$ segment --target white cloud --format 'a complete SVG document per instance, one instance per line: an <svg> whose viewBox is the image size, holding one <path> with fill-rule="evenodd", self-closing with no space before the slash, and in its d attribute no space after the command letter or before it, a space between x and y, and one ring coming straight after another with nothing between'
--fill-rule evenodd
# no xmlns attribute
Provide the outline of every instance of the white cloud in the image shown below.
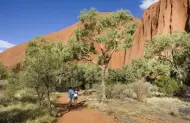
<svg viewBox="0 0 190 123"><path fill-rule="evenodd" d="M8 42L9 41L0 40L0 48L10 48L16 45L13 44Z"/></svg>
<svg viewBox="0 0 190 123"><path fill-rule="evenodd" d="M160 1L158 0L142 0L142 5L141 3L140 8L145 9L146 9L152 5L154 3Z"/></svg>
<svg viewBox="0 0 190 123"><path fill-rule="evenodd" d="M16 45L13 44L8 42L9 41L0 40L0 53L7 49L12 47Z"/></svg>

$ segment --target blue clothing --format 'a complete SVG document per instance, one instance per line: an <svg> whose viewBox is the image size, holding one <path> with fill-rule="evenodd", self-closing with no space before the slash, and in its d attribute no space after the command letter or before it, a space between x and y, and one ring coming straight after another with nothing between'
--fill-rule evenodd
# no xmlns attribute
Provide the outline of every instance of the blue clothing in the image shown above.
<svg viewBox="0 0 190 123"><path fill-rule="evenodd" d="M73 91L74 90L70 89L68 91L68 96L71 100L73 96Z"/></svg>
<svg viewBox="0 0 190 123"><path fill-rule="evenodd" d="M78 91L74 91L74 96L78 96Z"/></svg>

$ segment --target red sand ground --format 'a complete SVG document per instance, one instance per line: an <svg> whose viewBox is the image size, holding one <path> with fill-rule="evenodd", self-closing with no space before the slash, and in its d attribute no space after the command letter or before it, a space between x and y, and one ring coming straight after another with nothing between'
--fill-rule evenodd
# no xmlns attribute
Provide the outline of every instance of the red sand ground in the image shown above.
<svg viewBox="0 0 190 123"><path fill-rule="evenodd" d="M58 118L57 123L115 123L112 116L108 116L101 113L100 112L91 110L85 108L83 109L77 110L79 109L71 110L70 112L66 113L60 117ZM57 102L62 104L66 104L67 102L67 94L64 94L63 96L59 98Z"/></svg>

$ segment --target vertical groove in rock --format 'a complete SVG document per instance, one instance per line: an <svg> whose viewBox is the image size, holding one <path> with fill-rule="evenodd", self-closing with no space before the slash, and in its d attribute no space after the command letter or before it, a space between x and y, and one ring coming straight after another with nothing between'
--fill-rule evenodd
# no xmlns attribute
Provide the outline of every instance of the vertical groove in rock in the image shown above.
<svg viewBox="0 0 190 123"><path fill-rule="evenodd" d="M168 0L166 0L165 10L166 8L167 10Z"/></svg>
<svg viewBox="0 0 190 123"><path fill-rule="evenodd" d="M165 26L165 16L163 14L163 29Z"/></svg>
<svg viewBox="0 0 190 123"><path fill-rule="evenodd" d="M170 33L172 33L172 23L173 11L173 0L171 0L171 6L170 19L170 28L169 26L170 30Z"/></svg>
<svg viewBox="0 0 190 123"><path fill-rule="evenodd" d="M190 32L190 0L188 0L186 4L187 4L188 8L187 10L187 14L188 18L187 16L186 26L185 30L188 32ZM185 2L184 5L185 7Z"/></svg>

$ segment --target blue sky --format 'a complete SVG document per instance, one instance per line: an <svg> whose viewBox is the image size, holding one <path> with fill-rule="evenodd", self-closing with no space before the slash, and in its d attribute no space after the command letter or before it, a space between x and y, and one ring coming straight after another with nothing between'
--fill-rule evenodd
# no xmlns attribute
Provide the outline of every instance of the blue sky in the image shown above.
<svg viewBox="0 0 190 123"><path fill-rule="evenodd" d="M130 10L133 15L139 18L141 18L144 9L148 7L153 3L159 0L0 0L0 28L1 26L0 33L0 52L4 50L13 46L29 40L39 35L40 36L60 30L77 22L78 20L78 16L81 10L86 8L87 10L91 7L95 7L98 11L103 12L110 12L115 11L119 9L126 9Z"/></svg>

